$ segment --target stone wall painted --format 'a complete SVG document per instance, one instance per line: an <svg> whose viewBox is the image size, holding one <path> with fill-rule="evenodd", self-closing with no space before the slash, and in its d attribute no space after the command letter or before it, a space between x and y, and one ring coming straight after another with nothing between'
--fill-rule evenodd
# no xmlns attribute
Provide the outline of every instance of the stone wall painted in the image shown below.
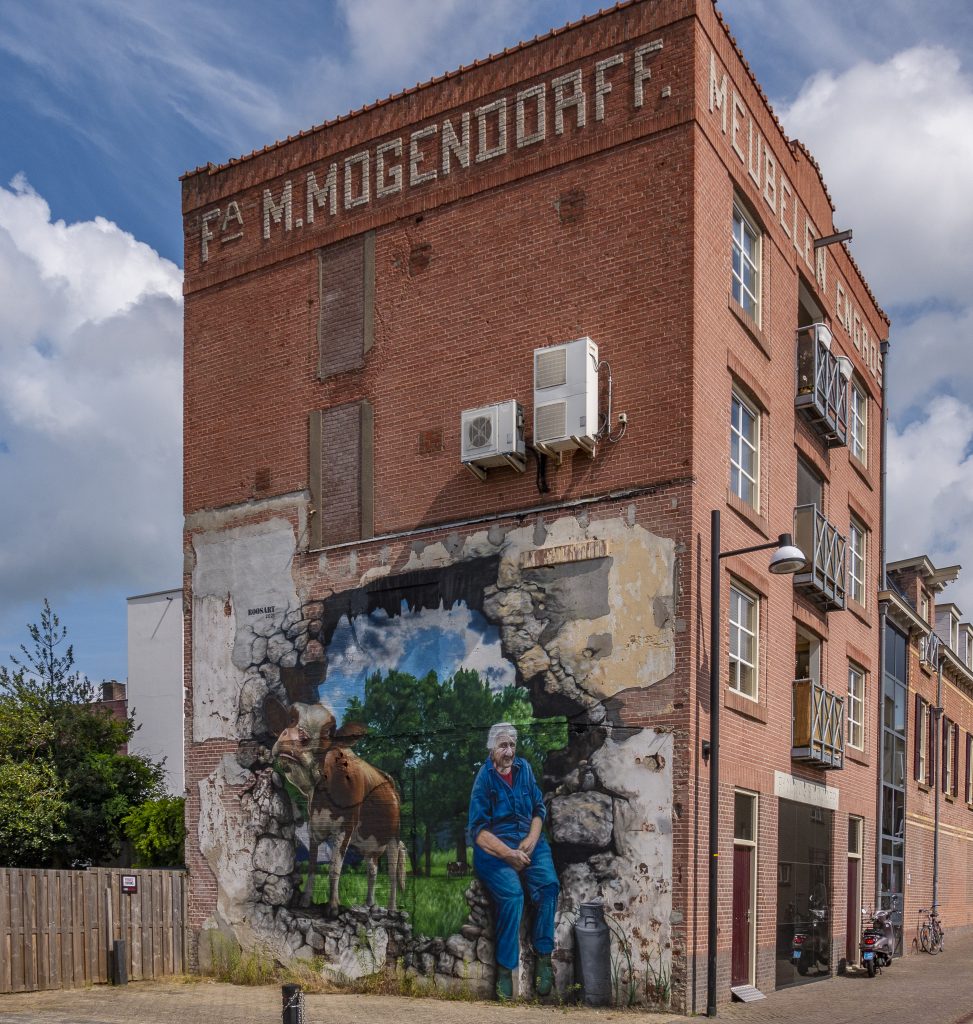
<svg viewBox="0 0 973 1024"><path fill-rule="evenodd" d="M464 812L488 727L502 717L520 729L518 750L533 766L547 809L546 827L561 888L554 955L556 986L564 996L574 983L572 924L581 901L601 899L612 926L618 1000L657 999L671 970L673 737L668 731L625 726L617 708L630 696L667 678L675 669L674 545L623 519L599 520L565 517L551 525L489 530L414 547L408 563L397 572L373 572L357 587L317 599L287 519L193 535L193 740L232 740L237 746L199 786L200 812L196 839L218 882L217 907L203 932L216 929L245 948L261 946L282 959L322 957L332 975L356 977L393 963L443 986L462 985L487 995L493 984L494 954L489 898L471 870ZM317 766L307 778L288 772L285 738L298 745L325 735L346 779L368 770L375 786L395 795L378 817L392 815L394 833L360 828L346 845L335 825L334 774ZM367 905L368 864L392 853L399 863L377 880L375 905ZM519 992L529 995L531 970L521 970ZM392 878L399 879L396 907L389 908ZM315 571L323 594L326 560ZM522 964L531 965L527 942L522 942ZM317 877L306 883L312 855Z"/></svg>

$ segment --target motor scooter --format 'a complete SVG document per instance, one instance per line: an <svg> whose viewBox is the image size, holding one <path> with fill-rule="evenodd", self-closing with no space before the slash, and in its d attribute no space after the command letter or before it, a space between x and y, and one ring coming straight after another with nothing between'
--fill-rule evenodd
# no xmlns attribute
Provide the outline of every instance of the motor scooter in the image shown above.
<svg viewBox="0 0 973 1024"><path fill-rule="evenodd" d="M861 962L870 977L874 977L877 972L892 962L895 945L895 936L892 918L897 908L897 895L892 895L889 909L876 911L871 917L871 923L864 928L860 944ZM869 916L863 907L863 915Z"/></svg>
<svg viewBox="0 0 973 1024"><path fill-rule="evenodd" d="M813 966L820 965L819 969L827 970L829 962L830 942L826 925L827 912L825 908L813 908L809 908L808 930L795 932L792 942L792 960L800 975L805 976Z"/></svg>

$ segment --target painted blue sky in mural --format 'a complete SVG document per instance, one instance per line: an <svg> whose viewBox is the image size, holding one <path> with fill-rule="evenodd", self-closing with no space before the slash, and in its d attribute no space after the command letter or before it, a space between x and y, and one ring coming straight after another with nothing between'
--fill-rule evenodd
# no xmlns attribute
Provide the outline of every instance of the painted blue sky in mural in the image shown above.
<svg viewBox="0 0 973 1024"><path fill-rule="evenodd" d="M420 677L433 670L441 680L461 669L476 669L495 691L516 683L515 668L502 654L498 629L461 601L448 608L411 610L404 599L399 613L391 617L383 610L340 620L327 649L328 674L320 689L321 699L329 705L339 719L351 696L363 697L366 678L377 672L386 673L394 669Z"/></svg>

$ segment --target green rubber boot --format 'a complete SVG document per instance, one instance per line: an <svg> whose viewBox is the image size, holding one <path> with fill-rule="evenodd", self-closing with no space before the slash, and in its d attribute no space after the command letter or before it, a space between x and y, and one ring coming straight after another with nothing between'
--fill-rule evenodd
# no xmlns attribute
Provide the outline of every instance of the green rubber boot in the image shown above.
<svg viewBox="0 0 973 1024"><path fill-rule="evenodd" d="M511 969L502 966L498 964L496 978L496 991L497 999L502 1002L511 1000L513 996L513 990L512 973Z"/></svg>
<svg viewBox="0 0 973 1024"><path fill-rule="evenodd" d="M553 975L552 964L550 955L538 954L536 958L535 977L535 991L538 996L545 997L551 993L553 985Z"/></svg>

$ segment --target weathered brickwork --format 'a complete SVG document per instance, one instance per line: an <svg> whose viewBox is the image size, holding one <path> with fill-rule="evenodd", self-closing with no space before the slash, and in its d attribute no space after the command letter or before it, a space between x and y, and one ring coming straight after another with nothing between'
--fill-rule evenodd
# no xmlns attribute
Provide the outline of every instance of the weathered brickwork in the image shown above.
<svg viewBox="0 0 973 1024"><path fill-rule="evenodd" d="M671 787L665 828L645 821L631 829L671 831L671 873L638 934L661 936L674 1007L705 1008L708 769L698 754L708 734L710 511L721 509L723 549L762 544L793 528L799 453L823 479L823 513L846 538L852 515L868 529L864 601L826 614L795 591L793 580L767 573L768 552L737 557L724 564L722 646L726 665L731 577L760 599L755 701L726 689L722 710L719 1000L729 999L733 940L734 792L757 794L751 981L774 989L782 971L777 821L784 777L812 782L833 806L829 869L831 968L846 955L848 817L863 819L862 894L868 904L874 891L879 648L877 626L881 370L876 350L889 325L844 247L813 250L813 238L837 231L821 174L804 148L786 138L709 0L641 0L230 165L193 172L182 183L186 246L185 430L187 761L191 926L198 930L222 915L223 928L245 887L227 866L232 851L205 849L212 815L246 817L243 776L219 806L200 797L215 774L240 765L241 739L205 726L197 677L216 680L219 666L200 638L224 637L226 664L241 665L229 622L244 614L227 583L225 633L219 619L217 572L199 589L200 551L215 538L283 523L294 535L288 578L296 602L318 602L414 571L457 566L474 552L502 558L512 537L526 533L538 565L552 547L604 536L622 552L625 530L641 530L671 551L671 593L653 607L673 667L649 683L621 674L595 704L577 698L585 726L672 737ZM545 492L531 452L525 474L493 468L481 483L460 464L460 413L465 409L516 398L532 421L533 349L587 336L611 368L613 410L628 415L623 438L547 463ZM825 443L795 411L795 339L801 294L832 327L834 353L846 356L869 407L866 461ZM864 670L863 746L845 750L843 770L827 772L791 759L796 634L799 627L820 644L817 672L830 693L847 696L849 660ZM734 390L758 411L759 487L755 507L730 494L730 409ZM734 201L744 206L761 233L759 319L745 311L730 292ZM622 667L658 656L664 645L655 633L626 628L638 601L623 590L611 595L609 654ZM580 680L600 654L564 626L559 655ZM546 665L529 679L520 653L518 681L547 709L551 684ZM644 973L637 999L658 1001L661 989ZM367 403L372 444L363 446L362 403Z"/></svg>

